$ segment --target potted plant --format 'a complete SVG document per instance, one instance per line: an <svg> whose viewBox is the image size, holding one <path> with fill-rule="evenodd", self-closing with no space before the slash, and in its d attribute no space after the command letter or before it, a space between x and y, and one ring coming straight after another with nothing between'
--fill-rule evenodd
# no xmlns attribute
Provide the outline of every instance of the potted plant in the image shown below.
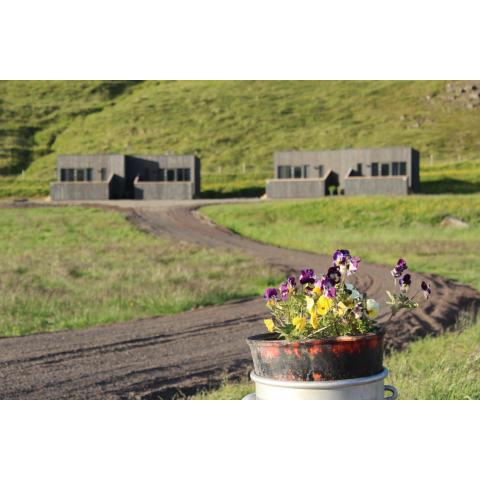
<svg viewBox="0 0 480 480"><path fill-rule="evenodd" d="M333 264L324 275L317 276L312 269L302 270L298 279L292 275L277 288L267 288L264 297L272 316L265 321L268 333L254 336L247 339L253 357L254 369L252 376L258 389L260 383L287 388L291 386L302 389L333 389L337 386L365 385L364 379L376 379L377 385L360 395L378 396L381 382L381 394L383 399L383 379L387 375L383 365L383 343L384 331L376 322L380 307L378 302L356 288L353 279L359 267L360 258L350 255L349 250L336 250L333 255ZM387 294L392 316L402 309L412 309L417 307L416 297L421 291L427 299L431 292L430 286L423 281L418 292L412 297L408 296L412 281L405 260L400 259L391 272L396 290ZM350 389L347 397L361 391L362 388Z"/></svg>

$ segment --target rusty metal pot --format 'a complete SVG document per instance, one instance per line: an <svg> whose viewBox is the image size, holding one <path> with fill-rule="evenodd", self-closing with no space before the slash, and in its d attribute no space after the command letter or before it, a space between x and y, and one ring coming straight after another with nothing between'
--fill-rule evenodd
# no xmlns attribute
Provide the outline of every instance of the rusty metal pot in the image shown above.
<svg viewBox="0 0 480 480"><path fill-rule="evenodd" d="M383 344L384 330L380 328L377 332L358 336L343 336L292 342L281 340L274 334L263 334L250 337L246 340L250 348L254 364L254 373L259 377L282 381L306 382L311 381L332 381L368 377L379 374L383 371Z"/></svg>

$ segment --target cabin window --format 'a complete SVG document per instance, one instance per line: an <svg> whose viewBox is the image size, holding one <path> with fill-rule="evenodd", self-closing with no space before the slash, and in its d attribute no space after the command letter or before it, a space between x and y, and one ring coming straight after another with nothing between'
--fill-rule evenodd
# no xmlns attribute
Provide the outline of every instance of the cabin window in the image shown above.
<svg viewBox="0 0 480 480"><path fill-rule="evenodd" d="M100 177L102 182L105 182L107 179L107 169L105 168L101 168L100 171Z"/></svg>
<svg viewBox="0 0 480 480"><path fill-rule="evenodd" d="M358 176L362 176L363 175L362 170L362 165L363 164L359 163L358 162L356 172Z"/></svg>
<svg viewBox="0 0 480 480"><path fill-rule="evenodd" d="M406 162L393 162L392 165L392 175L395 176L405 176L406 174Z"/></svg>
<svg viewBox="0 0 480 480"><path fill-rule="evenodd" d="M277 178L282 179L292 178L291 177L291 167L289 166L278 166L277 169Z"/></svg>
<svg viewBox="0 0 480 480"><path fill-rule="evenodd" d="M165 181L165 170L163 169L159 169L157 175L157 179L162 182Z"/></svg>
<svg viewBox="0 0 480 480"><path fill-rule="evenodd" d="M190 181L190 169L188 168L179 168L181 169L177 169L177 181L183 181L187 182Z"/></svg>
<svg viewBox="0 0 480 480"><path fill-rule="evenodd" d="M322 165L320 165L314 168L318 169L318 175L319 177L323 177L324 175L324 166Z"/></svg>
<svg viewBox="0 0 480 480"><path fill-rule="evenodd" d="M93 172L91 168L82 168L78 169L61 169L61 181L78 181L76 182L92 181Z"/></svg>
<svg viewBox="0 0 480 480"><path fill-rule="evenodd" d="M378 163L375 163L375 162L371 164L371 176L378 176L379 171L378 168Z"/></svg>
<svg viewBox="0 0 480 480"><path fill-rule="evenodd" d="M310 165L304 165L302 166L277 166L277 179L300 178L309 178L309 171ZM323 166L314 168L320 168L319 172L320 172L319 176L323 176Z"/></svg>
<svg viewBox="0 0 480 480"><path fill-rule="evenodd" d="M390 164L386 163L382 163L384 164L381 164L381 175L384 176L389 176L390 174Z"/></svg>
<svg viewBox="0 0 480 480"><path fill-rule="evenodd" d="M168 169L167 172L167 180L168 182L172 182L175 181L175 170L171 169Z"/></svg>

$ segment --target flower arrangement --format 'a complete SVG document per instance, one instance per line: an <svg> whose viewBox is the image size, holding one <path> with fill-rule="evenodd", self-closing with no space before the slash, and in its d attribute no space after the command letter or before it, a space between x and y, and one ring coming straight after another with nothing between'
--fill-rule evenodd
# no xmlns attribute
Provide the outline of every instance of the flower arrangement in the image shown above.
<svg viewBox="0 0 480 480"><path fill-rule="evenodd" d="M264 297L273 317L263 320L269 332L274 332L288 341L314 339L346 335L362 335L375 331L377 325L376 321L380 308L379 303L358 290L348 279L357 272L361 261L359 257L351 256L349 250L336 250L333 255L333 264L324 275L318 277L312 269L302 269L298 280L292 275L277 288L267 288ZM417 307L416 297L421 291L427 299L431 293L431 287L423 281L418 292L412 298L408 295L412 282L411 275L405 272L408 268L405 259L399 259L392 271L396 292L386 291L388 298L392 316L402 309L413 309Z"/></svg>

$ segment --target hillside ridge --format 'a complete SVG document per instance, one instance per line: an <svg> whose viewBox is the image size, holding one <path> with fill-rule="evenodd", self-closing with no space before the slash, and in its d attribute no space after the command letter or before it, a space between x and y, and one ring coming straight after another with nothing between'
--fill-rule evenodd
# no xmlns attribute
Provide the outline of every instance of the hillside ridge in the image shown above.
<svg viewBox="0 0 480 480"><path fill-rule="evenodd" d="M273 153L278 150L314 150L405 145L418 149L422 156L422 179L432 183L426 191L479 191L480 177L478 173L480 142L477 132L480 118L480 82L476 81L136 81L74 81L29 82L1 81L0 86L0 196L48 194L48 183L54 179L56 155L74 153L154 153L197 154L202 160L204 190L213 194L227 191L261 193L265 179L271 176Z"/></svg>

